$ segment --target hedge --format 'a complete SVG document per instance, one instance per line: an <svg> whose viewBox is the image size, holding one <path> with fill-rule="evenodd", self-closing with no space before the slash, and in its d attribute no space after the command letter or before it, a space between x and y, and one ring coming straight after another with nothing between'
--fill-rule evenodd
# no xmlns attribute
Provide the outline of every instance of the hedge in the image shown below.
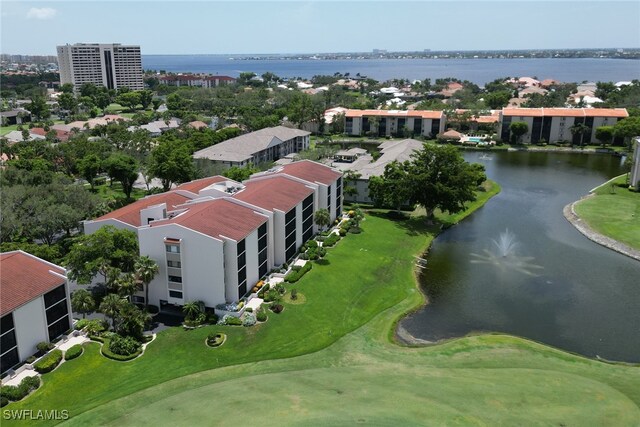
<svg viewBox="0 0 640 427"><path fill-rule="evenodd" d="M334 233L327 237L323 243L323 247L329 247L333 246L339 241L341 237L338 235Z"/></svg>
<svg viewBox="0 0 640 427"><path fill-rule="evenodd" d="M126 361L131 360L139 356L142 352L142 347L136 352L132 354L128 355L119 355L114 353L110 351L109 347L110 341L109 339L103 339L103 344L101 350L102 355L110 359L118 361Z"/></svg>
<svg viewBox="0 0 640 427"><path fill-rule="evenodd" d="M6 406L11 401L17 401L22 399L32 392L40 387L41 382L39 376L30 376L24 378L18 386L4 386L0 387L0 394L1 406Z"/></svg>
<svg viewBox="0 0 640 427"><path fill-rule="evenodd" d="M76 344L68 349L65 353L64 356L65 360L71 360L76 358L80 356L83 352L83 348L81 344Z"/></svg>
<svg viewBox="0 0 640 427"><path fill-rule="evenodd" d="M42 374L47 373L55 369L61 361L63 357L62 351L58 349L55 349L38 361L34 366L36 371Z"/></svg>
<svg viewBox="0 0 640 427"><path fill-rule="evenodd" d="M294 283L298 281L305 274L312 268L312 263L308 262L299 270L290 272L285 278L285 281L289 283Z"/></svg>

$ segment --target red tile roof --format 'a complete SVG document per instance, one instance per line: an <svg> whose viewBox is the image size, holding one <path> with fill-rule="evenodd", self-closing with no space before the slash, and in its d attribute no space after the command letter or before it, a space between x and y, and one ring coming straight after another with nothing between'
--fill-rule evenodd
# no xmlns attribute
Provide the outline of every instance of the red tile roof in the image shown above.
<svg viewBox="0 0 640 427"><path fill-rule="evenodd" d="M345 117L361 117L365 116L370 117L370 116L389 117L416 117L428 119L440 119L443 115L443 111L427 110L356 110L350 109L345 112Z"/></svg>
<svg viewBox="0 0 640 427"><path fill-rule="evenodd" d="M34 256L21 251L14 251L0 254L0 293L2 297L0 301L0 315L4 315L14 310L24 304L65 283L65 279L56 274L66 275L64 269Z"/></svg>
<svg viewBox="0 0 640 427"><path fill-rule="evenodd" d="M343 175L342 173L322 164L307 160L303 160L284 165L281 172L314 183L318 182L326 185L330 185Z"/></svg>
<svg viewBox="0 0 640 427"><path fill-rule="evenodd" d="M171 224L176 224L215 238L223 236L239 241L243 239L253 231L267 221L267 217L257 213L252 209L223 198L209 201L195 203L188 205L188 210L171 219L151 222L150 227L156 227Z"/></svg>
<svg viewBox="0 0 640 427"><path fill-rule="evenodd" d="M205 122L201 121L193 121L188 124L188 125L193 128L198 129L207 128L208 126Z"/></svg>
<svg viewBox="0 0 640 427"><path fill-rule="evenodd" d="M213 184L229 180L230 179L223 176L218 175L210 177L204 178L192 181L182 184L175 189L188 191L197 195L203 189Z"/></svg>
<svg viewBox="0 0 640 427"><path fill-rule="evenodd" d="M590 117L610 117L625 118L630 116L625 108L616 108L612 109L600 108L589 108L584 110L585 116Z"/></svg>
<svg viewBox="0 0 640 427"><path fill-rule="evenodd" d="M63 142L68 140L70 136L70 132L68 131L53 129L56 133L56 137L61 141ZM46 136L47 132L43 129L45 128L40 128L36 127L36 128L29 129L29 132L35 134L43 136Z"/></svg>
<svg viewBox="0 0 640 427"><path fill-rule="evenodd" d="M234 195L235 198L265 209L271 210L276 209L286 212L301 202L307 197L315 191L313 189L299 182L285 176L275 174L263 179L255 179L244 182L246 188Z"/></svg>
<svg viewBox="0 0 640 427"><path fill-rule="evenodd" d="M93 221L98 221L108 219L115 219L130 225L138 227L142 225L140 218L140 210L163 203L167 204L167 210L172 210L176 206L183 204L189 200L190 198L172 191L171 192L163 193L147 197L97 218Z"/></svg>

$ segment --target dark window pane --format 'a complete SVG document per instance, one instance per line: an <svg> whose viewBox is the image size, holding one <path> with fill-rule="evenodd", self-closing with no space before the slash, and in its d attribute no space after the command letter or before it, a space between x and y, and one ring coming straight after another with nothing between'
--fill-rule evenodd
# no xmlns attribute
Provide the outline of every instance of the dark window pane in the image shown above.
<svg viewBox="0 0 640 427"><path fill-rule="evenodd" d="M1 334L3 334L8 331L14 328L13 318L13 314L9 313L1 318Z"/></svg>
<svg viewBox="0 0 640 427"><path fill-rule="evenodd" d="M240 254L245 251L245 240L243 239L242 241L238 242L237 247L237 253Z"/></svg>
<svg viewBox="0 0 640 427"><path fill-rule="evenodd" d="M14 331L10 331L12 332L5 333L0 340L0 352L5 352L10 349L16 346L16 342L15 333Z"/></svg>
<svg viewBox="0 0 640 427"><path fill-rule="evenodd" d="M169 290L169 296L173 298L177 298L181 299L183 295L182 292Z"/></svg>
<svg viewBox="0 0 640 427"><path fill-rule="evenodd" d="M68 313L68 308L65 300L46 310L47 325L56 321Z"/></svg>
<svg viewBox="0 0 640 427"><path fill-rule="evenodd" d="M0 371L3 373L19 363L18 354L17 348L16 348L2 355L0 362Z"/></svg>
<svg viewBox="0 0 640 427"><path fill-rule="evenodd" d="M66 316L61 319L52 325L48 327L49 338L49 342L55 339L66 332L70 327L69 316Z"/></svg>
<svg viewBox="0 0 640 427"><path fill-rule="evenodd" d="M66 296L65 290L65 286L62 285L44 295L45 308L47 308L54 304L58 302Z"/></svg>

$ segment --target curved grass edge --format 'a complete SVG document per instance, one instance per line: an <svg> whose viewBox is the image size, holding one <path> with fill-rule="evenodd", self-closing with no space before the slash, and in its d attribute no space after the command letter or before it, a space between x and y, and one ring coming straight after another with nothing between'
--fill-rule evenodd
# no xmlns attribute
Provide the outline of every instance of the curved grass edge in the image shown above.
<svg viewBox="0 0 640 427"><path fill-rule="evenodd" d="M428 298L422 289L419 282L417 269L414 268L413 272L414 284L417 291L409 297L398 304L396 308L404 303L408 306L403 308L394 317L387 330L387 341L394 344L404 347L424 347L424 344L410 343L401 340L397 332L399 324L403 319L425 307L429 303ZM486 192L478 192L479 195L475 201L471 202L465 210L452 215L448 215L446 221L442 222L450 227L460 222L482 207L492 198L501 192L501 187L496 181L488 180L484 183L490 185ZM428 252L434 240L439 233L433 235L429 235L424 247L417 255L425 256ZM439 343L427 344L430 345L436 345ZM411 301L407 301L410 297Z"/></svg>
<svg viewBox="0 0 640 427"><path fill-rule="evenodd" d="M565 206L563 210L563 215L568 222L582 234L590 240L602 246L636 260L640 261L640 249L619 240L614 235L602 233L594 223L595 219L584 214L580 215L578 212L578 206L597 197L598 197L608 184L613 184L626 178L626 173L613 178L598 186L590 190L589 194Z"/></svg>

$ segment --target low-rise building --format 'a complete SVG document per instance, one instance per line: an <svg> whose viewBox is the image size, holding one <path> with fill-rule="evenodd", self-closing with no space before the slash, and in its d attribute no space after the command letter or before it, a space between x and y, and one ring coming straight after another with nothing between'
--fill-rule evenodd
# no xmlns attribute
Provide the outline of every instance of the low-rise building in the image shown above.
<svg viewBox="0 0 640 427"><path fill-rule="evenodd" d="M597 143L595 136L596 129L601 126L614 126L618 120L628 117L628 111L623 108L608 109L602 108L504 108L500 114L500 138L504 141L510 141L510 124L517 122L525 122L528 126L528 132L522 136L520 142L527 143L570 141L575 145ZM585 125L588 131L581 133L572 133L571 128L579 125Z"/></svg>
<svg viewBox="0 0 640 427"><path fill-rule="evenodd" d="M18 125L32 121L31 120L31 113L25 109L20 108L12 110L0 112L0 119L2 122L2 126Z"/></svg>
<svg viewBox="0 0 640 427"><path fill-rule="evenodd" d="M257 174L241 184L221 176L213 176L185 183L168 192L148 197L95 219L83 222L85 233L93 233L105 224L137 232L141 254L151 257L159 266L159 271L149 287L149 303L163 308L169 305L183 305L186 301L202 300L207 307L213 308L219 304L233 302L247 295L250 289L273 268L291 260L298 252L301 246L317 232L313 214L319 209L328 209L332 221L342 214L342 173L332 168L312 161L301 161ZM140 291L132 297L135 302L144 303L144 292Z"/></svg>
<svg viewBox="0 0 640 427"><path fill-rule="evenodd" d="M37 352L37 344L41 342L51 342L65 333L72 326L70 301L65 269L22 251L19 250L0 254L0 293L2 297L0 301L1 330L0 363L0 371L4 373Z"/></svg>
<svg viewBox="0 0 640 427"><path fill-rule="evenodd" d="M157 77L161 84L165 84L171 86L176 86L203 87L207 88L216 87L226 84L234 83L236 79L229 76L197 74L168 74Z"/></svg>
<svg viewBox="0 0 640 427"><path fill-rule="evenodd" d="M413 139L406 139L400 141L396 140L386 141L379 145L378 149L381 155L376 161L372 156L368 154L360 156L353 162L334 162L333 166L344 172L353 172L354 177L344 184L348 186L354 190L345 193L345 200L360 203L374 203L369 194L369 181L372 176L383 176L386 165L394 161L401 163L411 159L411 155L423 148L424 142Z"/></svg>
<svg viewBox="0 0 640 427"><path fill-rule="evenodd" d="M631 186L635 188L636 191L640 191L640 137L634 138L634 151L631 169L630 174L630 182Z"/></svg>
<svg viewBox="0 0 640 427"><path fill-rule="evenodd" d="M195 152L193 156L196 159L202 159L222 168L238 167L273 162L291 153L296 153L308 149L310 142L310 132L281 126L263 129L233 138Z"/></svg>
<svg viewBox="0 0 640 427"><path fill-rule="evenodd" d="M345 112L345 134L356 136L366 135L381 136L404 136L407 132L417 136L434 137L438 134L444 132L446 117L442 111L416 110L356 110L350 109Z"/></svg>

